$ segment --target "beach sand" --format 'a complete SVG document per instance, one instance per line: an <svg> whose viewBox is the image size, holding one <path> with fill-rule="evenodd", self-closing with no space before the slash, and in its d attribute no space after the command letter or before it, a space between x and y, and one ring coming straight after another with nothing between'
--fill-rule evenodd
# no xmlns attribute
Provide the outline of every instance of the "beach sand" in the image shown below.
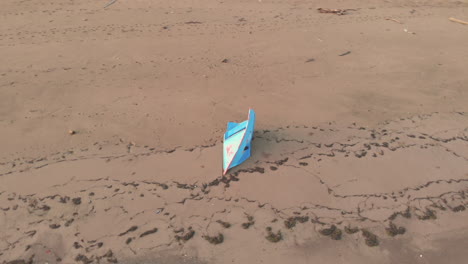
<svg viewBox="0 0 468 264"><path fill-rule="evenodd" d="M468 258L468 98L467 42L468 26L450 21L450 17L468 21L468 1L386 1L378 0L354 1L210 1L116 1L106 7L107 1L33 1L3 0L0 9L0 198L0 263L189 263L193 264L232 263L465 263ZM257 120L251 158L222 176L222 140L227 122L245 121L249 107L256 110ZM317 8L351 9L344 15L318 13Z"/></svg>

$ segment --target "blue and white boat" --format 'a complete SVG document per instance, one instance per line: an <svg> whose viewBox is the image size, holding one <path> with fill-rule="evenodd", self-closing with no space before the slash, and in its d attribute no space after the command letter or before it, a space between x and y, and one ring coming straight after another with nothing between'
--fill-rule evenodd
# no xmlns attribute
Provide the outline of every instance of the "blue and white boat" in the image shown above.
<svg viewBox="0 0 468 264"><path fill-rule="evenodd" d="M249 109L248 120L241 123L228 122L227 129L226 133L224 134L223 151L223 175L225 175L229 169L239 165L249 158L251 154L251 142L253 137L255 122L256 115L253 109Z"/></svg>

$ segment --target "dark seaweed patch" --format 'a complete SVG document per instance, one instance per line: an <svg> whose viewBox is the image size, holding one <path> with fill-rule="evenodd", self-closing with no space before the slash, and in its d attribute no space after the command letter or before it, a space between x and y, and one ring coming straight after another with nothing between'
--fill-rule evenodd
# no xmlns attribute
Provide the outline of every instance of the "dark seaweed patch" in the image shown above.
<svg viewBox="0 0 468 264"><path fill-rule="evenodd" d="M434 211L430 209L426 209L426 211L422 214L424 215L418 215L418 219L421 220L433 220L437 219L437 217L435 211Z"/></svg>
<svg viewBox="0 0 468 264"><path fill-rule="evenodd" d="M153 228L153 229L143 232L140 236L140 238L148 235L156 233L158 230L158 228Z"/></svg>
<svg viewBox="0 0 468 264"><path fill-rule="evenodd" d="M223 234L220 233L216 236L204 236L203 238L209 242L210 243L215 245L218 244L223 243L224 239L224 238Z"/></svg>
<svg viewBox="0 0 468 264"><path fill-rule="evenodd" d="M216 222L223 226L225 228L230 228L231 226L231 224L227 222L221 220L217 220Z"/></svg>
<svg viewBox="0 0 468 264"><path fill-rule="evenodd" d="M253 216L247 215L247 218L248 222L242 223L242 228L247 229L252 225L255 223Z"/></svg>
<svg viewBox="0 0 468 264"><path fill-rule="evenodd" d="M340 240L342 237L342 231L334 225L333 225L329 228L325 228L320 230L319 233L325 236L330 236L331 239L336 240Z"/></svg>
<svg viewBox="0 0 468 264"><path fill-rule="evenodd" d="M347 234L353 234L359 231L359 228L357 227L352 227L346 226L344 229Z"/></svg>
<svg viewBox="0 0 468 264"><path fill-rule="evenodd" d="M127 234L128 233L132 232L138 229L138 228L137 226L133 226L131 227L126 231L122 233L119 234L119 236L123 236Z"/></svg>
<svg viewBox="0 0 468 264"><path fill-rule="evenodd" d="M393 237L397 235L401 235L405 233L406 231L407 230L403 227L402 226L398 227L393 223L391 221L389 224L389 227L385 228L386 231L388 235Z"/></svg>
<svg viewBox="0 0 468 264"><path fill-rule="evenodd" d="M457 212L464 211L466 209L464 205L460 205L458 206L457 206L453 208L452 209L453 212Z"/></svg>
<svg viewBox="0 0 468 264"><path fill-rule="evenodd" d="M181 235L176 235L175 237L177 241L187 241L189 240L194 236L195 232L196 231L192 230L192 227L189 227L187 232L185 234ZM183 228L182 231L180 232L183 232Z"/></svg>
<svg viewBox="0 0 468 264"><path fill-rule="evenodd" d="M308 222L309 218L308 216L297 216L295 217L291 217L284 221L285 227L289 229L290 229L297 225L296 224L297 222L302 223Z"/></svg>
<svg viewBox="0 0 468 264"><path fill-rule="evenodd" d="M277 233L273 233L271 227L267 227L266 230L268 234L267 233L266 239L271 242L276 243L282 240L282 234L280 230L279 229Z"/></svg>
<svg viewBox="0 0 468 264"><path fill-rule="evenodd" d="M72 200L73 204L77 205L81 204L81 198L79 197L74 198Z"/></svg>
<svg viewBox="0 0 468 264"><path fill-rule="evenodd" d="M379 244L378 237L374 234L367 230L363 229L362 232L363 237L365 238L365 242L367 246L371 247L378 246Z"/></svg>

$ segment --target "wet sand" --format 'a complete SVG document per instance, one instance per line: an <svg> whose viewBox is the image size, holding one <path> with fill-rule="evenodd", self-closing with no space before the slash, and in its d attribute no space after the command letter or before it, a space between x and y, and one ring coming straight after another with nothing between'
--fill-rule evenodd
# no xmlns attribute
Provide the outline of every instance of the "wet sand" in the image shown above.
<svg viewBox="0 0 468 264"><path fill-rule="evenodd" d="M464 263L468 256L464 251L468 242L468 104L466 57L467 26L448 21L448 17L467 18L468 3L457 1L319 1L308 2L263 1L177 1L118 1L104 9L106 2L91 1L69 2L54 0L31 2L2 1L0 33L0 134L0 263L324 263ZM252 158L221 176L222 138L227 121L244 121L249 107L256 109L257 120ZM317 8L354 8L342 16L318 13Z"/></svg>

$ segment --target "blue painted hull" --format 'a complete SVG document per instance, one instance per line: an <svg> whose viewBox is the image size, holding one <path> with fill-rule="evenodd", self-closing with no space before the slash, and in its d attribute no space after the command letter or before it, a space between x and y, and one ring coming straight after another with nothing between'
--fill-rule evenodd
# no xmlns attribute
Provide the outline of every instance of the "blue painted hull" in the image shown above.
<svg viewBox="0 0 468 264"><path fill-rule="evenodd" d="M226 133L224 134L223 151L223 175L226 174L229 169L239 165L249 158L251 154L251 143L253 136L256 116L254 110L250 109L249 111L248 120L240 123L228 122L227 129Z"/></svg>

